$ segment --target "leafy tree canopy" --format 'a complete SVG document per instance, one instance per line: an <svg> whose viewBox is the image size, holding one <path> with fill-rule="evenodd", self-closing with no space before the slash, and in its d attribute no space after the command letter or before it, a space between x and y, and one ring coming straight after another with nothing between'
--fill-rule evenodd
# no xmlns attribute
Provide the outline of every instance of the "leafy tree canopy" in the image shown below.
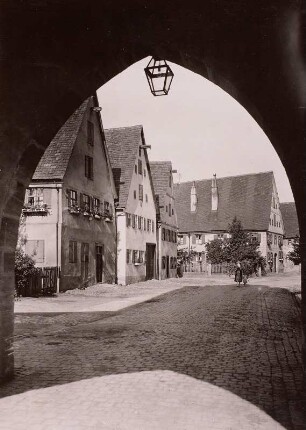
<svg viewBox="0 0 306 430"><path fill-rule="evenodd" d="M235 217L232 222L228 227L228 232L231 236L223 240L217 239L212 241L206 245L207 255L208 260L213 264L226 262L231 270L232 271L238 261L241 263L244 273L249 276L256 271L258 267L264 268L266 264L265 260L261 255L258 249L259 243L252 235L244 230L241 221Z"/></svg>
<svg viewBox="0 0 306 430"><path fill-rule="evenodd" d="M296 237L293 242L292 244L293 248L293 250L288 253L287 258L291 261L296 265L297 265L301 263L300 248L300 242L298 237Z"/></svg>

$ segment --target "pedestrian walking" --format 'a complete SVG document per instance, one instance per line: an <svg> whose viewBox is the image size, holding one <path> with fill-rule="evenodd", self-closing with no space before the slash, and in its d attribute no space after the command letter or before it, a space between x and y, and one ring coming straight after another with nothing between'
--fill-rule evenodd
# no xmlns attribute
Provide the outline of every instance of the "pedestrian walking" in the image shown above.
<svg viewBox="0 0 306 430"><path fill-rule="evenodd" d="M240 284L242 281L243 277L243 273L240 262L238 260L237 265L237 267L235 271L235 282L238 282L238 286L240 286Z"/></svg>

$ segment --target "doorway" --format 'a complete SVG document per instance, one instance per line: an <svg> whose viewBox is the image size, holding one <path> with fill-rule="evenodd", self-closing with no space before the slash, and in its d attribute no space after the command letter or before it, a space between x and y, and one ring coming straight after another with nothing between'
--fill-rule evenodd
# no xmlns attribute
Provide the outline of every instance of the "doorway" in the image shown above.
<svg viewBox="0 0 306 430"><path fill-rule="evenodd" d="M146 247L146 280L149 280L154 278L155 272L155 255L156 245L154 244L148 244L147 242Z"/></svg>
<svg viewBox="0 0 306 430"><path fill-rule="evenodd" d="M104 246L102 245L96 245L96 281L97 283L101 283L103 280L103 264Z"/></svg>
<svg viewBox="0 0 306 430"><path fill-rule="evenodd" d="M166 256L166 278L169 278L170 276L170 257L168 256Z"/></svg>

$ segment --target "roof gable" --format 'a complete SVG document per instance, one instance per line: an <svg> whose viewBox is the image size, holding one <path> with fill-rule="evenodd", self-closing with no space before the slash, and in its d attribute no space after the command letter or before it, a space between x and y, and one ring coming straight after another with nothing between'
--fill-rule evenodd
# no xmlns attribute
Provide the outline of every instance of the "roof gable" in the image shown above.
<svg viewBox="0 0 306 430"><path fill-rule="evenodd" d="M211 191L212 179L195 181L195 185L197 193L197 210L191 213L190 206L190 193L193 182L188 182L175 185L175 189L176 208L179 228L181 232L201 231L205 232L218 231L226 231L235 216L241 221L244 229L258 231L264 231L268 229L269 225L273 184L273 172L263 172L265 173L252 174L221 178L217 178L218 196L218 209L213 212L211 208L212 196Z"/></svg>
<svg viewBox="0 0 306 430"><path fill-rule="evenodd" d="M79 130L83 120L84 114L87 108L90 98L89 98L82 103L82 104L69 118L54 137L45 151L34 173L32 180L36 181L57 180L62 180L66 172L67 168L72 152Z"/></svg>
<svg viewBox="0 0 306 430"><path fill-rule="evenodd" d="M286 203L280 203L280 209L282 216L283 222L284 224L285 238L293 238L297 236L300 236L298 220L295 203L293 202L288 202Z"/></svg>
<svg viewBox="0 0 306 430"><path fill-rule="evenodd" d="M169 161L154 161L150 163L153 184L155 195L157 195L159 204L158 211L160 215L162 221L166 221L165 217L166 213L165 204L165 197L167 193L172 194L171 186L170 188L169 183L169 178L172 173L172 163Z"/></svg>
<svg viewBox="0 0 306 430"><path fill-rule="evenodd" d="M138 154L138 148L140 143L143 138L143 129L141 125L136 125L136 126L107 129L105 131L106 143L108 151L118 197L119 201L119 207L125 208L126 206L136 159Z"/></svg>

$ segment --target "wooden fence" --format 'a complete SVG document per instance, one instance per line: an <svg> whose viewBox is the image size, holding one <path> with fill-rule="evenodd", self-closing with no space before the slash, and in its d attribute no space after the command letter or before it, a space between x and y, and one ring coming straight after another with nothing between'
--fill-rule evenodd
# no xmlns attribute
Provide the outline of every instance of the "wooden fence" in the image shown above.
<svg viewBox="0 0 306 430"><path fill-rule="evenodd" d="M22 291L17 291L17 295L25 297L34 297L50 295L57 293L57 279L59 276L59 271L57 267L46 267L44 268L39 268L35 274L29 276L26 284Z"/></svg>

